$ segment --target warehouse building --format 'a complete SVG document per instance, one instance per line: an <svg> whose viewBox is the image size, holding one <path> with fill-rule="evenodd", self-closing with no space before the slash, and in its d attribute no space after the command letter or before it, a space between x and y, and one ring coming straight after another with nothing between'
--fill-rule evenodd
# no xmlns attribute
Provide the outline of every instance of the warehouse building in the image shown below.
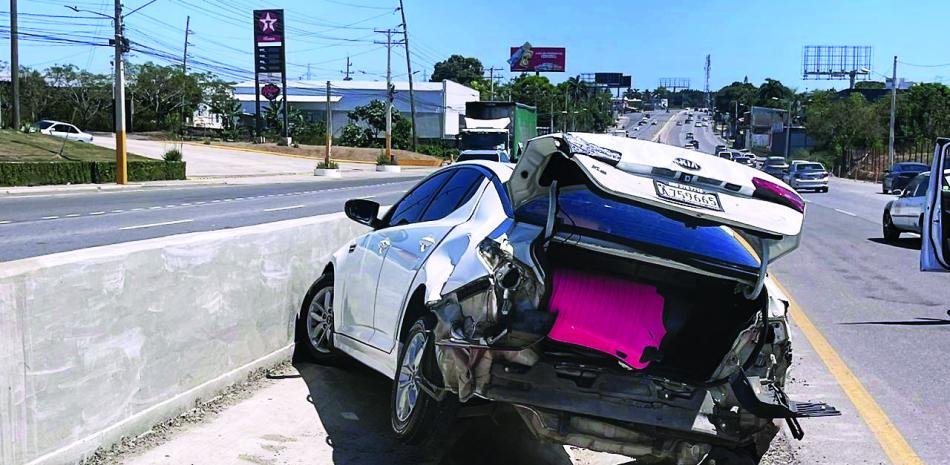
<svg viewBox="0 0 950 465"><path fill-rule="evenodd" d="M331 81L328 95L326 81L308 80L287 81L289 105L301 111L308 121L325 121L328 97L334 136L339 136L344 125L348 122L347 113L374 100L386 101L387 95L386 83L377 81ZM479 100L479 91L449 80L439 82L420 82L414 83L418 137L424 139L454 139L458 132L460 115L464 115L466 102ZM244 113L253 115L255 111L254 81L249 81L235 85L235 96L240 102ZM393 82L395 89L394 108L408 119L410 115L409 82ZM261 101L262 113L270 103L262 96Z"/></svg>

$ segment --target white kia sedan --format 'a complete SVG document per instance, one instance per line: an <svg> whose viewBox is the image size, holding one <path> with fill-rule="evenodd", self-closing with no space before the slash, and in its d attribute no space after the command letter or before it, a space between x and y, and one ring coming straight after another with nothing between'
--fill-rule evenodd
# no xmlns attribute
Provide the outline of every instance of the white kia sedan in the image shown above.
<svg viewBox="0 0 950 465"><path fill-rule="evenodd" d="M50 120L41 120L34 124L34 125L40 133L75 141L81 142L92 143L93 137L91 134L85 133L72 124Z"/></svg>
<svg viewBox="0 0 950 465"><path fill-rule="evenodd" d="M386 212L370 199L347 201L345 215L371 229L336 251L304 298L298 318L298 341L320 362L347 354L392 379L390 414L393 433L407 443L421 443L450 434L458 405L478 399L516 410L534 435L551 441L634 457L645 462L696 463L713 458L719 463L752 463L762 455L784 419L796 439L803 435L797 418L839 414L832 406L788 400L783 388L792 353L786 316L788 300L767 276L767 265L798 247L805 207L804 199L780 180L752 168L682 148L602 134L549 134L530 141L516 165L484 161L458 163L429 175Z"/></svg>

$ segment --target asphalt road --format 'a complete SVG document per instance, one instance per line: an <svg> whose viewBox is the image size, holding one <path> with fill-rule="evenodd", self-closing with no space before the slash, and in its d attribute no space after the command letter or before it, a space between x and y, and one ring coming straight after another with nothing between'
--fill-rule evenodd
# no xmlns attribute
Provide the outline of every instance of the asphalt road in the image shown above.
<svg viewBox="0 0 950 465"><path fill-rule="evenodd" d="M677 110L672 110L668 113L665 111L656 111L646 112L651 115L650 122L639 127L638 123L644 116L643 112L628 113L621 118L621 127L627 130L630 137L635 137L641 140L651 140L663 127L666 122L675 115ZM656 125L651 124L655 121Z"/></svg>
<svg viewBox="0 0 950 465"><path fill-rule="evenodd" d="M403 175L394 177L347 180L320 180L286 183L148 188L135 190L30 196L0 196L0 262L114 243L139 240L175 234L238 227L342 211L344 201L353 198L372 198L382 204L391 204L420 179L422 175Z"/></svg>
<svg viewBox="0 0 950 465"><path fill-rule="evenodd" d="M800 249L774 263L769 270L785 287L862 384L915 452L927 464L950 464L946 439L950 426L950 365L946 360L950 350L950 288L947 275L918 272L920 238L908 233L895 244L883 242L881 223L884 205L895 196L881 194L879 184L832 178L828 193L802 193L808 204ZM864 446L838 442L832 434L809 436L802 444L805 456L818 457L825 463L877 463L881 452L870 435ZM809 421L806 428L816 424L820 431L828 434L827 424L839 426L837 435L867 427L856 423L867 406L855 406L842 395L837 402L844 415L838 419ZM700 151L710 153L719 141L709 128L673 126L662 142L683 146L686 131L691 131L700 143ZM808 366L805 371L814 376L816 367ZM796 348L808 343L799 336ZM811 364L819 363L817 357L811 357ZM850 421L852 428L840 427Z"/></svg>
<svg viewBox="0 0 950 465"><path fill-rule="evenodd" d="M789 290L810 318L837 351L915 451L927 464L950 464L947 439L950 428L950 365L946 362L950 349L950 287L947 275L918 272L920 239L908 234L896 244L885 244L882 239L881 220L884 204L894 196L881 194L878 184L833 179L828 193L803 195L809 201L800 249L776 262L771 271Z"/></svg>

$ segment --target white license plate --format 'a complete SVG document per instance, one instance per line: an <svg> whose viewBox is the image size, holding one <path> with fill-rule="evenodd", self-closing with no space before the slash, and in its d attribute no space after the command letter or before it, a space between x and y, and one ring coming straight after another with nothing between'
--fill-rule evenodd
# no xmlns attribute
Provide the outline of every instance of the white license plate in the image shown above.
<svg viewBox="0 0 950 465"><path fill-rule="evenodd" d="M723 211L717 194L706 192L690 186L678 184L676 185L655 180L654 183L657 195L661 198L675 202L706 209Z"/></svg>

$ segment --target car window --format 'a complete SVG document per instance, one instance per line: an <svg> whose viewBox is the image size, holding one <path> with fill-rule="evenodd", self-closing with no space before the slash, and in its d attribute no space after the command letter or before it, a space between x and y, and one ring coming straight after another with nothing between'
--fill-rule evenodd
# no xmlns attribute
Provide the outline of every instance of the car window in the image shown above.
<svg viewBox="0 0 950 465"><path fill-rule="evenodd" d="M41 129L46 129L53 125L54 124L48 121L39 121L36 126Z"/></svg>
<svg viewBox="0 0 950 465"><path fill-rule="evenodd" d="M66 125L65 127L64 125L65 131L65 132L75 134L79 133L78 129L72 126Z"/></svg>
<svg viewBox="0 0 950 465"><path fill-rule="evenodd" d="M821 164L815 163L802 163L804 164L799 164L796 169L799 170L824 170L823 166Z"/></svg>
<svg viewBox="0 0 950 465"><path fill-rule="evenodd" d="M455 170L449 170L438 174L426 180L418 185L393 208L393 213L387 223L388 226L393 226L413 223L417 222L434 196L446 181L453 175Z"/></svg>
<svg viewBox="0 0 950 465"><path fill-rule="evenodd" d="M477 169L463 169L455 169L456 173L442 186L422 216L420 221L433 221L441 219L447 216L471 198L477 188L481 183L483 176Z"/></svg>
<svg viewBox="0 0 950 465"><path fill-rule="evenodd" d="M916 178L918 184L914 190L913 197L920 197L925 196L929 183L929 176L924 176Z"/></svg>

